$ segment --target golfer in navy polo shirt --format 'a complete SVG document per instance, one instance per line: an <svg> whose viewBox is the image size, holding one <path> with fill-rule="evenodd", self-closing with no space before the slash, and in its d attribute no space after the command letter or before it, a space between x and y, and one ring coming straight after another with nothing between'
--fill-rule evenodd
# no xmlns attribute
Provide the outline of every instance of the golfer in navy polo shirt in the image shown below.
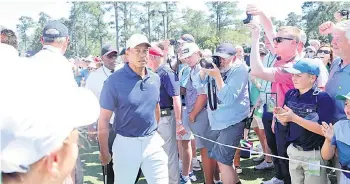
<svg viewBox="0 0 350 184"><path fill-rule="evenodd" d="M101 93L100 100L101 111L98 126L98 135L100 147L100 159L103 165L108 164L111 158L108 148L108 143L109 121L114 111L115 116L113 124L113 129L117 134L112 147L113 159L113 166L116 184L130 184L134 183L140 166L148 183L157 184L163 184L168 183L168 158L162 147L164 142L157 132L157 121L159 121L159 112L160 80L159 76L148 69L146 67L148 61L150 44L145 36L138 34L133 34L126 43L127 48L126 53L128 60L124 67L114 72L105 82Z"/></svg>
<svg viewBox="0 0 350 184"><path fill-rule="evenodd" d="M320 151L324 141L323 133L321 126L322 122L331 123L335 108L331 98L326 92L322 92L314 87L320 72L319 65L311 59L304 58L300 60L290 68L284 68L285 71L292 74L292 79L295 89L292 89L287 92L285 97L284 108L278 107L274 108L274 113L279 122L274 126L279 126L280 129L287 129L288 133L287 139L290 143L287 149L287 153L289 158L319 165L325 165L327 162L322 159ZM297 162L289 161L289 170L292 183L319 184L327 183L327 176L326 169L319 167Z"/></svg>

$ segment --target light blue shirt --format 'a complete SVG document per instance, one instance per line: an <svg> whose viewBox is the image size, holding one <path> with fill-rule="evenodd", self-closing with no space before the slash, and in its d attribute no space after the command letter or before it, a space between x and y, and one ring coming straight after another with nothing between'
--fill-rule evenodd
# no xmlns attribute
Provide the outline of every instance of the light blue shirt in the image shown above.
<svg viewBox="0 0 350 184"><path fill-rule="evenodd" d="M188 65L184 64L181 64L179 67L179 74L180 86L186 88L187 81L188 81L191 69Z"/></svg>
<svg viewBox="0 0 350 184"><path fill-rule="evenodd" d="M212 130L221 130L241 122L243 120L248 117L250 105L249 99L248 82L248 67L244 64L236 64L228 71L226 75L228 77L224 81L224 85L221 90L217 92L217 97L219 102L216 110L212 111L208 105L207 111L210 124ZM212 78L207 76L202 81L200 77L199 72L195 73L191 73L191 77L193 81L193 86L196 88L206 87L204 88L207 89L208 83L208 77L211 82Z"/></svg>
<svg viewBox="0 0 350 184"><path fill-rule="evenodd" d="M350 129L350 120L339 120L334 126L334 136L332 140L332 145L334 145L336 146L338 150L338 154L339 162L340 162L342 166L346 166L350 168L350 158L349 154L350 150L350 137L348 136Z"/></svg>
<svg viewBox="0 0 350 184"><path fill-rule="evenodd" d="M346 101L334 99L338 95L345 95L350 92L350 65L346 65L346 66L342 68L342 59L338 58L332 62L332 64L329 77L326 86L325 90L330 96L333 100L335 104L335 112L333 120L333 123L342 120L346 119L346 115L344 111L345 103L345 102Z"/></svg>

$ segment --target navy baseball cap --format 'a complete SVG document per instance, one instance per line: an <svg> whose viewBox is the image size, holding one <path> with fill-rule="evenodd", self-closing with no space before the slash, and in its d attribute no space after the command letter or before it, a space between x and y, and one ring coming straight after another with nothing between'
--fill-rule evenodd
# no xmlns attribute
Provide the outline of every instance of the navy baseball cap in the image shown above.
<svg viewBox="0 0 350 184"><path fill-rule="evenodd" d="M101 56L104 56L109 54L113 52L115 52L115 54L118 54L118 51L114 48L111 46L113 45L107 44L103 46L101 50Z"/></svg>
<svg viewBox="0 0 350 184"><path fill-rule="evenodd" d="M62 37L67 37L69 36L68 29L64 24L56 20L57 21L51 21L47 23L43 30L43 37L55 38Z"/></svg>
<svg viewBox="0 0 350 184"><path fill-rule="evenodd" d="M318 64L313 60L315 59L303 58L294 64L293 67L289 68L284 68L283 70L289 73L294 74L308 73L309 74L319 76L320 72L320 69Z"/></svg>
<svg viewBox="0 0 350 184"><path fill-rule="evenodd" d="M218 56L226 59L227 58L234 56L236 54L236 50L234 46L232 44L228 43L223 43L219 45L216 50L216 53L213 54L213 56Z"/></svg>
<svg viewBox="0 0 350 184"><path fill-rule="evenodd" d="M120 56L125 55L126 48L123 48L119 54Z"/></svg>
<svg viewBox="0 0 350 184"><path fill-rule="evenodd" d="M195 40L193 36L189 34L185 34L183 35L182 35L178 41L179 43L183 42L181 43L186 43L184 42L189 43L195 43Z"/></svg>

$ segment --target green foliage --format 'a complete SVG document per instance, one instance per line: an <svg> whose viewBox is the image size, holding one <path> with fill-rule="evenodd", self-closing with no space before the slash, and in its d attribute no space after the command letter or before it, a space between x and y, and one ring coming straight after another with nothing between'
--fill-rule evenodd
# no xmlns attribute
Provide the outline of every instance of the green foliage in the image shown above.
<svg viewBox="0 0 350 184"><path fill-rule="evenodd" d="M69 57L79 56L84 57L90 55L99 55L101 46L106 43L111 43L120 47L124 47L127 39L134 33L142 33L148 36L150 41L159 41L165 38L170 39L178 39L183 34L188 33L193 35L201 48L214 50L219 43L224 42L230 42L235 45L250 44L250 34L246 27L238 17L243 11L238 9L237 2L207 2L206 5L209 10L209 14L204 12L191 9L184 9L181 11L177 8L178 2L104 2L96 1L94 2L72 2L69 19L59 19L70 29L70 44L66 54ZM318 26L322 23L329 20L333 21L333 15L336 11L350 8L350 2L304 2L302 5L302 15L290 12L285 20L278 20L272 16L271 19L276 28L286 25L295 26L302 28L310 39L319 39L324 42L330 41L330 38L319 35L318 30ZM22 51L30 50L37 51L41 48L40 38L44 25L52 18L42 11L37 22L30 17L22 16L19 20L17 27L20 42L19 47ZM34 28L32 35L28 35L30 28Z"/></svg>

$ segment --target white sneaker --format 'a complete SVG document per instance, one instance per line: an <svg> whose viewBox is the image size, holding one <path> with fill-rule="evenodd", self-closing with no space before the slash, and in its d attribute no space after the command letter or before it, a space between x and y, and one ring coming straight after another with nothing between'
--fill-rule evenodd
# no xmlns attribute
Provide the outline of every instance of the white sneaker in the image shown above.
<svg viewBox="0 0 350 184"><path fill-rule="evenodd" d="M189 176L190 180L194 182L197 181L197 178L193 171L189 173Z"/></svg>
<svg viewBox="0 0 350 184"><path fill-rule="evenodd" d="M199 161L195 158L193 159L192 160L192 167L193 171L201 171L201 167Z"/></svg>
<svg viewBox="0 0 350 184"><path fill-rule="evenodd" d="M235 167L236 172L237 174L241 174L243 172L241 167L239 166L232 166Z"/></svg>
<svg viewBox="0 0 350 184"><path fill-rule="evenodd" d="M265 161L262 162L258 165L254 167L256 170L264 170L273 168L273 166L274 166L272 162L269 163Z"/></svg>
<svg viewBox="0 0 350 184"><path fill-rule="evenodd" d="M273 177L271 180L263 182L263 184L284 184L284 181L276 178L277 177Z"/></svg>

